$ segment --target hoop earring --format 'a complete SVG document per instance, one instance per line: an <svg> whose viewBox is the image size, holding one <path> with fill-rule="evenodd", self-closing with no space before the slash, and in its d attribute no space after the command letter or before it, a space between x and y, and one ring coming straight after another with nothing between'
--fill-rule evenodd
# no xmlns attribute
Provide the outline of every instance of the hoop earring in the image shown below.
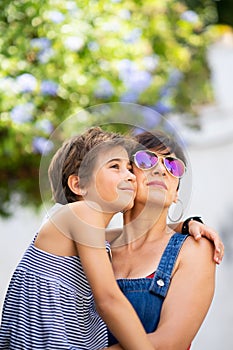
<svg viewBox="0 0 233 350"><path fill-rule="evenodd" d="M179 203L180 203L181 208L181 212L179 216L178 217L174 219L170 217L169 212L168 213L168 218L170 221L175 223L176 222L180 221L181 217L182 218L184 210L183 206L183 202L179 199L178 199L176 204Z"/></svg>

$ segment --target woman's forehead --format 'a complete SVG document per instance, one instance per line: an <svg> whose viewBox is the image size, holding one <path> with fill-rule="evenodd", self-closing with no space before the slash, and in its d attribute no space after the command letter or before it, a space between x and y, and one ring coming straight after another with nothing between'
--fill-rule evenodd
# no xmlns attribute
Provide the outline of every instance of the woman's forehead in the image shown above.
<svg viewBox="0 0 233 350"><path fill-rule="evenodd" d="M159 148L153 147L155 148L151 148L147 150L150 151L159 155L175 155L173 152L172 154L169 148L165 148L164 146L164 148L158 147Z"/></svg>

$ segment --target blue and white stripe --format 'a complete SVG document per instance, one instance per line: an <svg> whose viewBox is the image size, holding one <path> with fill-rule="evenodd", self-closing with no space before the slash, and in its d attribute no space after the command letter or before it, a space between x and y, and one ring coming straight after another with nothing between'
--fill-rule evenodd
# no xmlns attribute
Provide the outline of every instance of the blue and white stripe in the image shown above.
<svg viewBox="0 0 233 350"><path fill-rule="evenodd" d="M0 350L94 350L103 348L107 346L107 331L106 326L98 314L96 310L92 293L84 273L82 267L79 257L74 256L68 257L58 256L48 253L37 248L32 243L27 250L12 277L6 296L3 308L2 321L0 332Z"/></svg>

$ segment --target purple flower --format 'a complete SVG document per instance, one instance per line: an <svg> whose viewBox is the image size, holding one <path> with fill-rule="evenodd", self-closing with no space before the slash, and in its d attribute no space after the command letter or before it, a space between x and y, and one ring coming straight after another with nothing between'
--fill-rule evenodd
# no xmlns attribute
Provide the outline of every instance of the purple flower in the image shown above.
<svg viewBox="0 0 233 350"><path fill-rule="evenodd" d="M165 102L159 101L154 107L156 111L162 115L166 114L170 112L171 112L172 109L170 105L163 103Z"/></svg>
<svg viewBox="0 0 233 350"><path fill-rule="evenodd" d="M150 73L146 71L139 70L135 70L137 71L132 72L127 81L124 82L126 87L130 90L135 92L139 93L143 92L146 88L148 88L151 83L152 79L152 77Z"/></svg>
<svg viewBox="0 0 233 350"><path fill-rule="evenodd" d="M50 80L43 80L41 83L41 92L43 95L47 95L54 96L57 94L58 86L58 84Z"/></svg>
<svg viewBox="0 0 233 350"><path fill-rule="evenodd" d="M80 50L83 46L84 45L84 41L83 38L76 36L71 36L67 38L66 37L65 43L64 43L67 49L68 48L70 50L75 52Z"/></svg>
<svg viewBox="0 0 233 350"><path fill-rule="evenodd" d="M53 142L43 137L35 137L33 140L32 144L34 153L39 153L45 155L49 154L49 152L53 149L54 145Z"/></svg>
<svg viewBox="0 0 233 350"><path fill-rule="evenodd" d="M51 46L51 42L48 38L44 37L40 37L42 38L35 38L30 41L30 44L32 48L39 50L43 50L47 49Z"/></svg>
<svg viewBox="0 0 233 350"><path fill-rule="evenodd" d="M37 85L37 81L35 77L31 74L25 73L16 78L16 82L20 92L30 92L35 91Z"/></svg>
<svg viewBox="0 0 233 350"><path fill-rule="evenodd" d="M110 98L114 93L114 89L110 81L105 78L100 78L100 79L97 84L97 86L94 93L97 98Z"/></svg>
<svg viewBox="0 0 233 350"><path fill-rule="evenodd" d="M173 69L170 74L169 77L168 81L168 85L172 87L176 87L183 77L183 73L179 70L177 69Z"/></svg>
<svg viewBox="0 0 233 350"><path fill-rule="evenodd" d="M172 70L165 85L161 88L160 93L160 98L168 98L174 95L174 93L175 89L181 80L183 76L183 73L180 71L176 69L175 69L173 70Z"/></svg>
<svg viewBox="0 0 233 350"><path fill-rule="evenodd" d="M136 93L139 94L145 90L151 84L152 78L151 74L148 72L144 70L140 70L138 69L133 61L127 59L123 59L125 60L120 61L118 65L119 76L128 90Z"/></svg>
<svg viewBox="0 0 233 350"><path fill-rule="evenodd" d="M137 92L133 91L128 91L122 95L120 99L121 102L129 103L133 103L137 102L139 94Z"/></svg>
<svg viewBox="0 0 233 350"><path fill-rule="evenodd" d="M93 41L92 41L88 43L88 47L90 51L97 51L99 48L99 44L97 42Z"/></svg>
<svg viewBox="0 0 233 350"><path fill-rule="evenodd" d="M146 70L151 71L155 70L158 65L159 61L159 56L155 55L151 55L153 56L145 56L143 59L143 63Z"/></svg>
<svg viewBox="0 0 233 350"><path fill-rule="evenodd" d="M188 10L184 12L181 15L181 19L190 23L197 23L199 19L199 17L197 13L191 10Z"/></svg>
<svg viewBox="0 0 233 350"><path fill-rule="evenodd" d="M50 59L50 58L54 56L54 50L52 48L48 48L48 49L41 50L38 54L38 56L37 56L39 61L43 64L47 63Z"/></svg>
<svg viewBox="0 0 233 350"><path fill-rule="evenodd" d="M136 70L136 66L134 62L128 59L122 59L118 64L119 77L124 81L128 79L132 73Z"/></svg>
<svg viewBox="0 0 233 350"><path fill-rule="evenodd" d="M37 121L35 127L36 125L36 128L42 131L43 131L48 134L51 134L54 129L53 125L50 121L46 119L42 119Z"/></svg>
<svg viewBox="0 0 233 350"><path fill-rule="evenodd" d="M161 99L162 98L167 98L171 96L173 94L172 87L171 87L166 84L167 85L165 85L161 88L159 94Z"/></svg>
<svg viewBox="0 0 233 350"><path fill-rule="evenodd" d="M12 109L11 113L10 111L10 116L13 122L17 123L18 124L22 124L31 121L33 116L34 106L32 103L27 103L19 105L18 105Z"/></svg>
<svg viewBox="0 0 233 350"><path fill-rule="evenodd" d="M53 10L55 11L49 11L48 13L48 17L52 22L57 23L61 23L64 19L64 15L59 11Z"/></svg>
<svg viewBox="0 0 233 350"><path fill-rule="evenodd" d="M132 44L136 42L137 42L138 39L140 39L142 31L140 28L134 28L124 39L125 42Z"/></svg>
<svg viewBox="0 0 233 350"><path fill-rule="evenodd" d="M103 22L102 26L102 30L106 32L111 32L118 33L120 31L121 27L121 23L119 22L117 17L113 20L114 19L107 21Z"/></svg>
<svg viewBox="0 0 233 350"><path fill-rule="evenodd" d="M44 37L42 38L36 38L32 39L30 43L32 48L33 48L38 51L38 60L42 63L47 63L52 56L54 55L54 51L51 47L51 41L48 39Z"/></svg>
<svg viewBox="0 0 233 350"><path fill-rule="evenodd" d="M78 8L77 3L76 5L75 1L67 1L63 3L65 4L64 5L68 11L69 11L72 16L74 16L74 13L77 12Z"/></svg>
<svg viewBox="0 0 233 350"><path fill-rule="evenodd" d="M124 19L125 20L129 20L131 17L131 12L127 9L122 9L119 13L120 18Z"/></svg>

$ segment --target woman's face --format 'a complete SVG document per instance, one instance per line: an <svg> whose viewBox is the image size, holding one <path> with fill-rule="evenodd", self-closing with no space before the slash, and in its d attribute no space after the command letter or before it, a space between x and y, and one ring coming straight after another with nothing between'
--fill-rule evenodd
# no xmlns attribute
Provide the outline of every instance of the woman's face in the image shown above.
<svg viewBox="0 0 233 350"><path fill-rule="evenodd" d="M154 167L150 169L146 170L139 169L134 163L133 166L133 173L135 174L137 183L137 191L135 199L135 204L140 204L144 205L149 203L154 204L165 207L169 207L173 202L177 201L178 197L178 189L179 179L171 175L167 170L163 163L162 158L159 158L158 164ZM166 152L158 152L154 149L149 150L154 152L160 157L162 157L169 154ZM173 153L168 155L176 157Z"/></svg>
<svg viewBox="0 0 233 350"><path fill-rule="evenodd" d="M101 151L96 161L91 181L86 187L87 193L86 199L93 201L101 205L104 211L111 212L116 212L125 210L131 208L133 205L136 192L136 178L132 171L132 167L130 164L127 152L122 146L117 146L108 150Z"/></svg>

